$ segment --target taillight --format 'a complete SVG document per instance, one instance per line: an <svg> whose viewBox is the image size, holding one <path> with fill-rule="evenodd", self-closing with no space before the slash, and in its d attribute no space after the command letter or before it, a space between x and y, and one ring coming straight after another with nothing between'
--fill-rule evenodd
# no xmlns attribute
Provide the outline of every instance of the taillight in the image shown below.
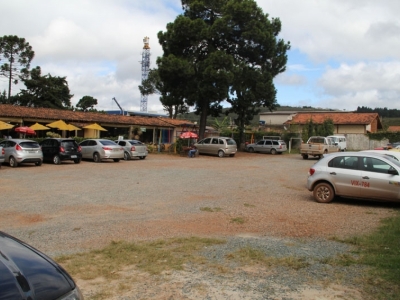
<svg viewBox="0 0 400 300"><path fill-rule="evenodd" d="M110 147L102 147L104 151L105 150L110 150L111 152L112 148Z"/></svg>
<svg viewBox="0 0 400 300"><path fill-rule="evenodd" d="M309 170L309 175L311 176L315 173L315 169L311 168Z"/></svg>
<svg viewBox="0 0 400 300"><path fill-rule="evenodd" d="M20 145L18 143L15 147L16 150L18 151L22 151L22 149Z"/></svg>
<svg viewBox="0 0 400 300"><path fill-rule="evenodd" d="M135 151L136 150L134 145L133 147L132 145L131 150L131 151Z"/></svg>
<svg viewBox="0 0 400 300"><path fill-rule="evenodd" d="M5 155L5 151L3 147L2 150L2 155Z"/></svg>
<svg viewBox="0 0 400 300"><path fill-rule="evenodd" d="M78 146L78 147L77 151L80 152L81 152L81 146Z"/></svg>
<svg viewBox="0 0 400 300"><path fill-rule="evenodd" d="M64 147L60 146L59 149L59 151L63 153L64 151L65 153L65 151Z"/></svg>
<svg viewBox="0 0 400 300"><path fill-rule="evenodd" d="M282 145L281 146L280 144L279 149L282 149Z"/></svg>

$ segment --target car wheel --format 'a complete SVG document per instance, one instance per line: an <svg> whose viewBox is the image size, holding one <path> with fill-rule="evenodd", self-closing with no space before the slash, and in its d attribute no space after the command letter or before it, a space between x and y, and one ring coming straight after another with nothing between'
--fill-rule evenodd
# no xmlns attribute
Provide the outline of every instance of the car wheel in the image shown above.
<svg viewBox="0 0 400 300"><path fill-rule="evenodd" d="M59 165L61 162L60 157L57 155L56 154L53 158L53 162L55 165Z"/></svg>
<svg viewBox="0 0 400 300"><path fill-rule="evenodd" d="M224 158L224 152L221 150L219 150L218 153L218 157L222 158L223 156Z"/></svg>
<svg viewBox="0 0 400 300"><path fill-rule="evenodd" d="M124 160L126 160L126 161L131 159L131 157L128 152L124 152Z"/></svg>
<svg viewBox="0 0 400 300"><path fill-rule="evenodd" d="M308 155L302 155L303 159L308 159Z"/></svg>
<svg viewBox="0 0 400 300"><path fill-rule="evenodd" d="M145 156L142 156L138 158L142 159L145 159L147 157Z"/></svg>
<svg viewBox="0 0 400 300"><path fill-rule="evenodd" d="M15 159L15 158L11 156L9 159L9 165L12 167L17 167L18 165L18 163Z"/></svg>
<svg viewBox="0 0 400 300"><path fill-rule="evenodd" d="M41 166L42 165L42 161L38 161L36 162L35 163L36 166Z"/></svg>
<svg viewBox="0 0 400 300"><path fill-rule="evenodd" d="M113 159L114 162L119 162L121 160L119 159Z"/></svg>
<svg viewBox="0 0 400 300"><path fill-rule="evenodd" d="M315 200L320 203L328 203L332 201L334 199L335 195L334 191L332 187L329 183L327 183L323 182L325 183L320 183L315 186L313 191L313 195Z"/></svg>
<svg viewBox="0 0 400 300"><path fill-rule="evenodd" d="M101 161L99 153L94 153L93 156L93 161L97 163L101 162Z"/></svg>
<svg viewBox="0 0 400 300"><path fill-rule="evenodd" d="M254 148L251 147L247 150L251 153L254 153Z"/></svg>
<svg viewBox="0 0 400 300"><path fill-rule="evenodd" d="M75 159L74 162L75 164L79 164L81 161L81 159Z"/></svg>
<svg viewBox="0 0 400 300"><path fill-rule="evenodd" d="M273 155L277 154L276 153L276 149L271 149L270 153Z"/></svg>

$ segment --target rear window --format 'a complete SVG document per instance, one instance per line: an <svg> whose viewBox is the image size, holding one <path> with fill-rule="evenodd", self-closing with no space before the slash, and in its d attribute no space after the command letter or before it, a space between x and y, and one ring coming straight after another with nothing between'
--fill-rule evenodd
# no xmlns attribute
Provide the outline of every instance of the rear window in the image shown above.
<svg viewBox="0 0 400 300"><path fill-rule="evenodd" d="M112 141L105 140L101 140L100 143L103 145L116 145L116 143Z"/></svg>
<svg viewBox="0 0 400 300"><path fill-rule="evenodd" d="M234 139L226 139L227 145L236 145L236 143Z"/></svg>
<svg viewBox="0 0 400 300"><path fill-rule="evenodd" d="M33 142L34 141L30 142L21 142L19 145L23 148L40 148L40 146L37 142Z"/></svg>
<svg viewBox="0 0 400 300"><path fill-rule="evenodd" d="M129 142L134 145L143 145L143 143L137 140L130 140Z"/></svg>
<svg viewBox="0 0 400 300"><path fill-rule="evenodd" d="M61 144L62 147L76 147L77 145L78 144L74 141L63 141Z"/></svg>

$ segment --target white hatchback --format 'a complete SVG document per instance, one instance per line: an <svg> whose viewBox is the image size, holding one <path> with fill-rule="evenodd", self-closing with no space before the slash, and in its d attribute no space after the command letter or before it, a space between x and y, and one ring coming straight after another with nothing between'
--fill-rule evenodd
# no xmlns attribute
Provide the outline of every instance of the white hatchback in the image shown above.
<svg viewBox="0 0 400 300"><path fill-rule="evenodd" d="M309 170L307 184L308 190L313 192L314 199L318 202L323 203L327 203L332 201L336 195L345 197L391 201L400 201L400 162L386 155L363 151L359 152L339 152L326 155L312 166Z"/></svg>

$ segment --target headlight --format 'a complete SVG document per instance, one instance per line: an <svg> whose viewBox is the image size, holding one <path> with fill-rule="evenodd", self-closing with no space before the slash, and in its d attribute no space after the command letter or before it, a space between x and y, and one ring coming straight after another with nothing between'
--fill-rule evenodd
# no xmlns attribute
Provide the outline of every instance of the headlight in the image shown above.
<svg viewBox="0 0 400 300"><path fill-rule="evenodd" d="M82 300L84 299L82 294L77 286L76 287L74 290L67 294L57 299L58 300Z"/></svg>

